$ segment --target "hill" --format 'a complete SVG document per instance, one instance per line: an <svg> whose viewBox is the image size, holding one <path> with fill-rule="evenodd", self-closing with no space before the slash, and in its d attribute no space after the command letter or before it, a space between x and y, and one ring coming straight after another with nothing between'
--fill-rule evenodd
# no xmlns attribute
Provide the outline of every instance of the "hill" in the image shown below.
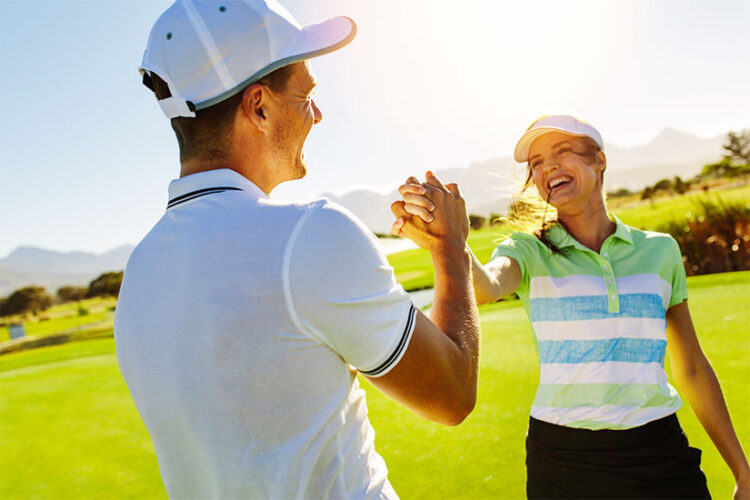
<svg viewBox="0 0 750 500"><path fill-rule="evenodd" d="M60 252L33 247L20 247L16 249L0 261L0 296L4 296L21 287L32 284L43 286L52 293L61 286L68 285L85 286L100 274L107 271L115 271L124 269L127 260L134 247L130 245L123 245L107 252L99 254L78 251L74 252Z"/></svg>

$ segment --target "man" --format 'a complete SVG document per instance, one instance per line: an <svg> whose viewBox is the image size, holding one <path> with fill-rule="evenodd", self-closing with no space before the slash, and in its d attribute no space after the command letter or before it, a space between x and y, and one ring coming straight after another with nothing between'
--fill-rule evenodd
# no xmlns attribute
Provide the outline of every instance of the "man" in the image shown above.
<svg viewBox="0 0 750 500"><path fill-rule="evenodd" d="M368 421L364 395L356 380L357 369L382 391L427 419L451 425L459 424L475 406L478 363L478 323L465 240L468 224L464 204L455 186L444 187L436 178L426 189L447 217L429 225L414 221L422 243L434 256L436 289L431 321L410 303L372 234L346 210L325 200L308 203L278 203L267 199L274 186L306 175L302 149L309 130L323 118L311 95L316 82L307 59L344 47L355 36L355 22L341 16L303 29L277 2L257 0L198 1L178 0L158 19L150 35L141 70L176 133L180 148L181 176L170 184L167 211L133 252L126 269L114 322L119 365L136 405L153 440L166 490L172 498L395 498L383 460L374 450L374 433ZM448 238L450 223L464 228L463 238ZM393 209L401 214L404 204L396 203Z"/></svg>

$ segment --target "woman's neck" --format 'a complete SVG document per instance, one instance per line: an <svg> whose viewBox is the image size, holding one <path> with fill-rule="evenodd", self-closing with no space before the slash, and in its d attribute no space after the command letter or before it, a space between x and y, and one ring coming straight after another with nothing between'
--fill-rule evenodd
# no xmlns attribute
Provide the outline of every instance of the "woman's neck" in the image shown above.
<svg viewBox="0 0 750 500"><path fill-rule="evenodd" d="M615 232L616 224L610 220L605 206L603 205L579 212L569 213L558 213L558 219L570 235L587 248L599 253L605 239Z"/></svg>

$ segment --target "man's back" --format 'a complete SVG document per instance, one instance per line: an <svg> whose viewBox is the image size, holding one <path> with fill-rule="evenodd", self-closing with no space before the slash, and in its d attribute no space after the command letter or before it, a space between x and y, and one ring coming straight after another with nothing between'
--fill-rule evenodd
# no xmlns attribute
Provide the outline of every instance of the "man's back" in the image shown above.
<svg viewBox="0 0 750 500"><path fill-rule="evenodd" d="M334 350L335 337L314 338L325 329L314 310L326 314L325 307L304 303L316 280L329 281L323 261L317 268L312 260L321 249L309 249L307 233L323 220L315 213L327 210L325 202L292 205L269 202L257 187L231 170L217 170L194 175L172 182L169 210L133 252L127 268L114 322L119 365L140 413L154 441L162 475L170 497L396 497L387 480L385 464L373 448L374 433L367 419L364 395L348 363L381 365L409 335L413 316L403 290L384 290L376 301L389 303L384 310L387 332L366 362L354 345ZM356 311L366 328L367 314ZM330 240L322 245L347 244ZM354 244L369 244L360 237ZM326 296L326 286L321 285L321 295Z"/></svg>

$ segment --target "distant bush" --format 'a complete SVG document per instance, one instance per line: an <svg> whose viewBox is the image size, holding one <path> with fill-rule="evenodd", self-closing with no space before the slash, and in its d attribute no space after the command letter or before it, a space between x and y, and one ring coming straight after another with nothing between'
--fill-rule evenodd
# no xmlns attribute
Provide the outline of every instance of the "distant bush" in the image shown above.
<svg viewBox="0 0 750 500"><path fill-rule="evenodd" d="M101 275L90 283L86 295L87 298L106 296L118 297L124 272L119 272L108 272Z"/></svg>
<svg viewBox="0 0 750 500"><path fill-rule="evenodd" d="M733 164L731 159L728 156L718 162L706 165L702 169L700 176L705 179L712 179L725 177L732 178L749 175L750 171L750 165L739 165Z"/></svg>
<svg viewBox="0 0 750 500"><path fill-rule="evenodd" d="M683 194L690 189L690 183L682 180L680 176L675 176L672 185L672 189L678 194Z"/></svg>
<svg viewBox="0 0 750 500"><path fill-rule="evenodd" d="M634 193L630 190L626 188L620 188L615 191L610 192L606 193L608 198L615 198L629 196L633 194Z"/></svg>
<svg viewBox="0 0 750 500"><path fill-rule="evenodd" d="M53 298L46 292L45 288L37 286L28 286L15 291L3 301L1 315L6 316L29 313L36 314L49 308L54 302Z"/></svg>
<svg viewBox="0 0 750 500"><path fill-rule="evenodd" d="M80 306L77 312L79 316L85 316L89 314L90 313L89 309L86 308L82 306Z"/></svg>
<svg viewBox="0 0 750 500"><path fill-rule="evenodd" d="M59 302L63 303L75 301L79 301L85 298L88 290L86 287L67 286L63 286L58 289L56 293Z"/></svg>
<svg viewBox="0 0 750 500"><path fill-rule="evenodd" d="M487 220L485 217L479 215L469 214L469 222L471 229L475 230L479 230L486 224Z"/></svg>
<svg viewBox="0 0 750 500"><path fill-rule="evenodd" d="M696 213L688 215L685 219L672 221L657 230L671 234L677 241L682 252L687 275L694 275L745 270L750 270L750 206L739 202L725 203L720 200L714 201L702 201L698 203Z"/></svg>
<svg viewBox="0 0 750 500"><path fill-rule="evenodd" d="M658 181L652 186L652 190L655 192L662 191L671 191L672 187L672 181L669 179L664 178Z"/></svg>

